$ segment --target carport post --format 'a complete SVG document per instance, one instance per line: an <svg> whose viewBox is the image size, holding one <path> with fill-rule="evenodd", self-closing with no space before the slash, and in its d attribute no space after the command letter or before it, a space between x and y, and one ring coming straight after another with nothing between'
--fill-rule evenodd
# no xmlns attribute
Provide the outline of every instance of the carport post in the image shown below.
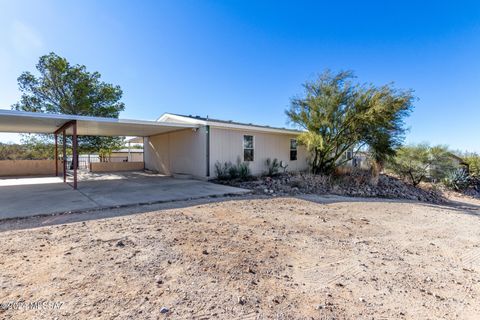
<svg viewBox="0 0 480 320"><path fill-rule="evenodd" d="M55 151L54 149L55 157L55 175L57 178L58 174L58 136L55 132L54 136L55 138Z"/></svg>
<svg viewBox="0 0 480 320"><path fill-rule="evenodd" d="M64 184L66 181L66 166L67 168L66 159L66 141L65 128L62 132L63 136L63 178Z"/></svg>
<svg viewBox="0 0 480 320"><path fill-rule="evenodd" d="M74 175L73 180L74 178L73 187L75 189L77 189L77 177L78 157L78 153L77 146L78 148L77 133L77 121L75 120L73 124L73 134L72 139L73 167Z"/></svg>

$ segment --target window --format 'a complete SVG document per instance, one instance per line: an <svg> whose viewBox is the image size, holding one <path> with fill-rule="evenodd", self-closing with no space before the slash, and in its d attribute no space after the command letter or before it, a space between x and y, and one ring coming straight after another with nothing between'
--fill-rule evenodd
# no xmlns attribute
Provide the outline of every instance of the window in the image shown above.
<svg viewBox="0 0 480 320"><path fill-rule="evenodd" d="M292 161L297 160L297 140L295 139L290 139L290 160Z"/></svg>
<svg viewBox="0 0 480 320"><path fill-rule="evenodd" d="M254 137L250 135L244 135L243 138L243 145L244 157L244 161L254 161Z"/></svg>

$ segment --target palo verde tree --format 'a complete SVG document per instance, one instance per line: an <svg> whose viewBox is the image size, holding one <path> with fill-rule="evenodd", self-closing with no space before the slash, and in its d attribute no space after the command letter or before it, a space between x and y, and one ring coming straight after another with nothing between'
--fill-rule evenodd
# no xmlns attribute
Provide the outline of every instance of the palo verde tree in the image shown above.
<svg viewBox="0 0 480 320"><path fill-rule="evenodd" d="M390 158L387 163L387 170L391 171L409 182L414 186L416 186L427 179L439 181L443 179L450 173L459 167L453 162L452 154L447 147L442 145L432 146L426 143L420 144L403 146L398 149L395 156Z"/></svg>
<svg viewBox="0 0 480 320"><path fill-rule="evenodd" d="M471 176L478 178L480 178L480 155L476 153L465 153L462 157L464 161L468 166L469 172Z"/></svg>
<svg viewBox="0 0 480 320"><path fill-rule="evenodd" d="M39 57L39 63L35 66L40 76L36 76L29 72L22 73L18 79L19 88L22 93L20 101L12 106L12 109L24 111L49 113L118 118L120 112L124 110L125 106L120 100L122 96L122 88L100 81L101 75L97 72L87 72L85 65L72 65L64 58L52 53ZM123 137L111 137L83 136L78 139L80 152L97 152L103 150L115 150L123 145Z"/></svg>
<svg viewBox="0 0 480 320"><path fill-rule="evenodd" d="M311 154L311 169L313 173L330 173L339 165L350 159L341 159L346 151L368 146L371 150L376 160L382 162L389 156L394 154L396 148L401 144L405 132L404 119L411 111L414 98L411 91L403 91L395 89L390 85L378 86L354 83L355 77L351 71L334 74L327 70L314 81L305 83L303 96L292 98L290 106L286 113L291 123L305 130L299 137L299 143L305 145Z"/></svg>

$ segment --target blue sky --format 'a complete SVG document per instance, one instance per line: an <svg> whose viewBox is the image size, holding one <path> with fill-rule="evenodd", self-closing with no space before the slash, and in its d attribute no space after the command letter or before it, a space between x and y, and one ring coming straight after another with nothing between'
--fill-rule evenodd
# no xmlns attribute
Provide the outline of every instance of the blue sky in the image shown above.
<svg viewBox="0 0 480 320"><path fill-rule="evenodd" d="M16 79L22 71L33 70L39 56L53 51L72 62L86 65L89 70L101 72L105 81L120 85L124 91L124 101L127 107L121 118L155 119L164 112L191 114L278 126L286 126L285 110L291 97L301 93L301 84L328 68L335 70L354 70L360 81L381 84L393 82L397 88L414 89L419 100L415 103L415 111L408 120L409 132L407 142L426 142L446 144L455 149L480 150L480 2L476 1L193 1L18 1L0 0L0 108L9 108L19 97ZM1 134L0 141L17 141L17 136Z"/></svg>

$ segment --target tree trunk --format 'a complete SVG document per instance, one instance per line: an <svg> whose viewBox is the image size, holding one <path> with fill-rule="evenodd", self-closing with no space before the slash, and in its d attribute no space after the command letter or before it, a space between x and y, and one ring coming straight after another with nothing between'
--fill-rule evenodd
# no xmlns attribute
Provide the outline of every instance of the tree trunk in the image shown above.
<svg viewBox="0 0 480 320"><path fill-rule="evenodd" d="M377 185L378 185L379 180L379 176L382 169L382 164L379 162L375 160L373 160L371 170L371 175L372 175L371 179L371 183L376 186Z"/></svg>

